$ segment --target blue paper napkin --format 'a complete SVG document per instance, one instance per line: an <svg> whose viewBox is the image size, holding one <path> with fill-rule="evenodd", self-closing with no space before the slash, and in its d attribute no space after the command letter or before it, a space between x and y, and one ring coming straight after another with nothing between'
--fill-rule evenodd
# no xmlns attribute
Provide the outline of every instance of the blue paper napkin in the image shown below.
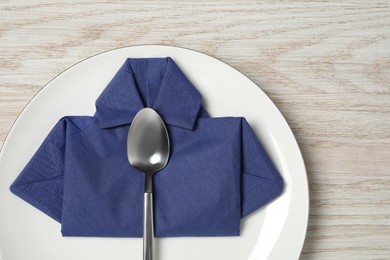
<svg viewBox="0 0 390 260"><path fill-rule="evenodd" d="M154 176L154 201L155 237L193 236L239 236L241 219L278 197L283 189L283 180L246 120L238 117L211 118L202 106L202 97L181 71L171 58L150 58L132 59L128 58L96 101L96 114L92 116L68 116L60 119L12 185L10 191L62 224L62 236L141 237L143 233L143 211L144 175L128 163L126 145L129 127L136 113L144 107L151 107L159 113L167 125L171 144L171 155L168 165Z"/></svg>

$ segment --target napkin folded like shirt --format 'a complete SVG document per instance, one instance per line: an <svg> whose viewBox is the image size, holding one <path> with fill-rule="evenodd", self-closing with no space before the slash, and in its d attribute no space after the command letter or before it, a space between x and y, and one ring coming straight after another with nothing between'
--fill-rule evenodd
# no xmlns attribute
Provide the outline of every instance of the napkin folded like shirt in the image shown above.
<svg viewBox="0 0 390 260"><path fill-rule="evenodd" d="M283 189L283 181L260 142L245 119L236 117L210 118L202 104L202 97L181 71L171 58L149 58L133 59L129 57L96 101L96 112L94 116L68 116L60 119L10 188L13 193L59 222L63 236L136 237L143 236L144 175L128 163L126 146L129 127L136 113L144 107L151 107L159 113L167 125L171 144L171 157L166 167L154 176L154 203L155 237L195 236L239 236L241 219L278 197Z"/></svg>

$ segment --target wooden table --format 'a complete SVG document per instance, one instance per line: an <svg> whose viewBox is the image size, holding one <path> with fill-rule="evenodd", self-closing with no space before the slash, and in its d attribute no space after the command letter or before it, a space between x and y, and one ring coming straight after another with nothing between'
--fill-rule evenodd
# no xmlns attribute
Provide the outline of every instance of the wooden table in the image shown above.
<svg viewBox="0 0 390 260"><path fill-rule="evenodd" d="M72 65L97 53L120 47L143 44L160 44L186 47L206 53L227 62L245 74L261 87L280 109L295 134L305 159L310 187L310 218L307 236L301 259L390 259L390 1L383 1L330 1L193 1L189 2L143 1L68 1L41 1L0 1L0 145L4 140L13 123L28 101L51 79Z"/></svg>

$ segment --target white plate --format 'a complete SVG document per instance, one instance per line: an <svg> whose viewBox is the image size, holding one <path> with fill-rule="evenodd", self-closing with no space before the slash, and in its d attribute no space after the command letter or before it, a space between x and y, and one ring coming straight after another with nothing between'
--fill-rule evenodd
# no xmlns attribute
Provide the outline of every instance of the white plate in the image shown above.
<svg viewBox="0 0 390 260"><path fill-rule="evenodd" d="M267 206L257 211L242 221L240 237L190 238L168 238L156 239L155 245L159 260L198 260L291 259L299 258L306 232L308 216L308 184L303 160L295 139L284 118L269 98L250 80L238 71L224 63L209 56L187 49L163 46L135 46L106 52L85 60L70 68L55 78L34 97L15 122L5 142L0 155L0 256L1 260L22 260L26 259L53 260L101 259L130 260L142 259L142 239L128 238L62 238L59 224L47 216L12 194L9 190L10 185L30 159L45 137L57 121L64 115L93 115L95 109L94 102L127 57L162 57L171 56L202 94L204 98L204 104L211 116L242 116L246 117L284 178L286 185L283 195Z"/></svg>

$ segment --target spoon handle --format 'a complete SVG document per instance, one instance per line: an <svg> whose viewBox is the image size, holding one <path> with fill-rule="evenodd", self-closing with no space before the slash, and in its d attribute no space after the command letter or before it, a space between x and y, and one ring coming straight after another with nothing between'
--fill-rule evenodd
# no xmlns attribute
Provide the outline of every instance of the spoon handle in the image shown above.
<svg viewBox="0 0 390 260"><path fill-rule="evenodd" d="M146 260L153 260L153 197L151 192L145 192L144 195L144 226L143 247L143 259Z"/></svg>

